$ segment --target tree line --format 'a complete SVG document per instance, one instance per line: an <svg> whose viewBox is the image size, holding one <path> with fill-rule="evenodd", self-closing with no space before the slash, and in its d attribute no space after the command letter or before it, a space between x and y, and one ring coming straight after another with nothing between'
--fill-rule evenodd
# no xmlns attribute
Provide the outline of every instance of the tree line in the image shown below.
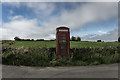
<svg viewBox="0 0 120 80"><path fill-rule="evenodd" d="M30 39L22 39L18 37L15 37L14 40L17 41L44 41L44 39L36 39L38 40Z"/></svg>
<svg viewBox="0 0 120 80"><path fill-rule="evenodd" d="M30 39L22 39L18 37L15 37L14 40L17 41L46 41L43 39L36 39L38 40ZM79 37L72 36L70 39L70 41L81 41L81 38ZM48 40L51 41L55 41L57 39L51 39L53 40ZM97 40L97 42L103 42L101 40ZM118 42L120 42L120 36L118 39Z"/></svg>
<svg viewBox="0 0 120 80"><path fill-rule="evenodd" d="M72 36L70 40L73 41L81 41L81 38L79 37Z"/></svg>
<svg viewBox="0 0 120 80"><path fill-rule="evenodd" d="M18 37L15 37L14 40L17 41L46 41L43 39L36 39L38 40L30 39L22 39ZM81 41L81 38L79 37L72 36L70 40L73 41ZM51 41L55 41L57 39L50 39L52 40L48 40Z"/></svg>

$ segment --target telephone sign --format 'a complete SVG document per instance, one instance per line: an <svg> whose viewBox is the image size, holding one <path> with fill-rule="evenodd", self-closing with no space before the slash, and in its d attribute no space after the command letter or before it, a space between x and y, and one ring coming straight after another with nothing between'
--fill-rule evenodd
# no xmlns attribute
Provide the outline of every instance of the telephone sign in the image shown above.
<svg viewBox="0 0 120 80"><path fill-rule="evenodd" d="M56 28L56 52L58 56L64 57L68 57L70 53L70 35L69 28L65 27L60 27Z"/></svg>

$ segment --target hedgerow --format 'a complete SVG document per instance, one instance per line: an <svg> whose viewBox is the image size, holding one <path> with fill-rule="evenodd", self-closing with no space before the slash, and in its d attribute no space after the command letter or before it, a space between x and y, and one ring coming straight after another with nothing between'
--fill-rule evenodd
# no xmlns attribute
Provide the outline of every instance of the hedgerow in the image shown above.
<svg viewBox="0 0 120 80"><path fill-rule="evenodd" d="M3 47L2 52L2 62L3 64L12 65L16 65L21 66L19 65L30 66L76 66L85 65L83 66L90 65L107 64L120 62L119 53L120 48L118 47L108 47L92 48L71 48L70 51L70 57L66 58L58 57L56 55L56 49L54 48L48 48L32 47Z"/></svg>

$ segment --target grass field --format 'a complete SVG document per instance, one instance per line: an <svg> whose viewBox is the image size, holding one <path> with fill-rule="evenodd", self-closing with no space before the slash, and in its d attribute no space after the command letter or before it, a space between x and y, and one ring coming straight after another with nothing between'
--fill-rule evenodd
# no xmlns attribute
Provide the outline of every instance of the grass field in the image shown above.
<svg viewBox="0 0 120 80"><path fill-rule="evenodd" d="M80 41L70 41L70 48L79 48L92 47L107 47L112 46L113 47L118 46L118 42L94 42ZM12 47L23 47L21 46L26 47L56 47L56 41L15 41L14 44L10 45Z"/></svg>

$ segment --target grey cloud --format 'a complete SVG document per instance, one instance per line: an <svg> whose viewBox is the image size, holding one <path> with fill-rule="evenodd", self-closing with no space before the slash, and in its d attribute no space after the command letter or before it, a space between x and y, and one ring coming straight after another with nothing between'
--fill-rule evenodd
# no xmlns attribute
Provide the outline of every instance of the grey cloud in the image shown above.
<svg viewBox="0 0 120 80"><path fill-rule="evenodd" d="M107 41L117 41L118 39L118 29L114 29L116 30L109 31L107 34L99 35L94 34L93 36L93 34L84 36L84 37L81 38L84 40L91 40L96 41L100 39L100 40Z"/></svg>

